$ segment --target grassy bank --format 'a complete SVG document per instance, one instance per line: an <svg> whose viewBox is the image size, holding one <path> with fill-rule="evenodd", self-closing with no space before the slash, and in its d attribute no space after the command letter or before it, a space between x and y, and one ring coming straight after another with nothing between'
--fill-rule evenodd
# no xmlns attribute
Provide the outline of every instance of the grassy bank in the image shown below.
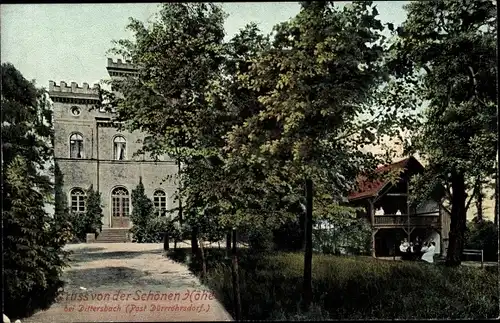
<svg viewBox="0 0 500 323"><path fill-rule="evenodd" d="M481 318L498 317L498 285L497 268L482 269L465 267L455 268L447 268L443 266L408 262L398 262L377 260L367 257L340 257L325 255L313 255L313 276L314 306L310 313L304 314L300 312L303 266L303 255L299 253L275 253L263 255L252 254L247 250L240 250L240 283L243 319L289 319L293 320L310 319L361 319L365 318L380 319ZM224 250L215 249L207 249L208 278L205 283L214 290L220 300L229 312L233 314L233 302L230 261L224 259ZM190 249L177 249L167 255L173 260L187 264L194 273L200 274L202 265L197 260L189 261Z"/></svg>

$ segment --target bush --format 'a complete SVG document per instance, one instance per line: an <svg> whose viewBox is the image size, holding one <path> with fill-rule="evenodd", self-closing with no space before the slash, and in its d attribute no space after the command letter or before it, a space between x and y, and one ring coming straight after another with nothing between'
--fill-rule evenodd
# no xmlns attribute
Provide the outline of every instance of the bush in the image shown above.
<svg viewBox="0 0 500 323"><path fill-rule="evenodd" d="M366 255L370 253L371 243L371 228L366 222L361 219L355 219L344 225L339 225L325 229L315 229L313 233L313 250L326 254L337 254L345 253L357 255Z"/></svg>
<svg viewBox="0 0 500 323"><path fill-rule="evenodd" d="M248 234L248 241L250 249L255 252L267 252L273 250L274 246L273 239L273 233L271 229L265 228L259 229L252 229Z"/></svg>
<svg viewBox="0 0 500 323"><path fill-rule="evenodd" d="M139 183L136 188L132 190L131 199L133 207L131 217L130 217L133 225L130 231L133 235L133 241L141 243L156 242L161 241L161 226L163 225L161 221L152 221L158 216L154 214L154 207L153 203L145 194L144 186L142 182L142 178L141 177Z"/></svg>
<svg viewBox="0 0 500 323"><path fill-rule="evenodd" d="M289 253L277 252L259 255L241 249L239 252L240 284L242 307L242 320L261 320L278 319L283 320L328 319L415 319L460 318L472 319L498 317L498 296L497 290L498 282L497 272L470 267L448 268L443 266L418 263L406 263L378 260L363 256L343 257L315 254L313 258L313 307L309 313L301 313L300 308L304 257L302 253ZM207 249L208 278L207 285L213 289L219 299L230 313L233 309L233 300L230 262L224 261L224 250ZM196 273L201 273L201 264L190 262L190 269ZM180 250L168 255L174 260L181 261L186 259L180 255Z"/></svg>
<svg viewBox="0 0 500 323"><path fill-rule="evenodd" d="M273 239L276 250L289 251L298 251L302 249L304 240L303 220L301 215L301 220L298 219L294 220L289 220L282 225L280 227L273 231Z"/></svg>
<svg viewBox="0 0 500 323"><path fill-rule="evenodd" d="M93 190L92 184L88 190L87 190L85 199L86 209L85 213L72 213L70 217L73 229L73 233L75 238L74 242L85 242L87 233L95 233L97 237L102 230L102 220L103 214L101 204L101 193Z"/></svg>

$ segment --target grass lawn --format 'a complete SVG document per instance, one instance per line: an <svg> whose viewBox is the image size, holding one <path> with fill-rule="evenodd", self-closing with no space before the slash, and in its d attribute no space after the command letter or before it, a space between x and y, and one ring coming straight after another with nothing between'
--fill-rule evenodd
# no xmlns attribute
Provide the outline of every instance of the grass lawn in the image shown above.
<svg viewBox="0 0 500 323"><path fill-rule="evenodd" d="M239 273L243 319L271 320L350 319L372 319L495 318L499 315L499 287L497 267L482 269L470 267L448 268L441 265L410 262L399 262L378 260L367 257L336 256L315 254L313 258L313 283L314 305L310 313L301 313L299 306L301 299L303 264L303 254L279 252L264 254L253 254L247 249L241 249L239 259L240 269ZM233 314L233 304L231 266L230 260L224 259L224 251L216 248L206 248L208 275L205 284L212 288L228 311ZM189 261L190 249L183 248L168 252L168 258L187 264L195 274L200 274L202 266L198 259Z"/></svg>

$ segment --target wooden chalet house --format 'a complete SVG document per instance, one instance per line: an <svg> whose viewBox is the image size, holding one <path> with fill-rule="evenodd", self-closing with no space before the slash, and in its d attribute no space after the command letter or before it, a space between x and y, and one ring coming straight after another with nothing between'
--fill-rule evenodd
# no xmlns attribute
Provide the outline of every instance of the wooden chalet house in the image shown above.
<svg viewBox="0 0 500 323"><path fill-rule="evenodd" d="M364 217L372 226L372 256L377 257L386 257L398 255L400 242L405 238L412 242L417 236L424 241L433 240L436 244L436 252L442 255L447 246L450 223L450 216L444 209L440 201L429 200L425 201L414 207L408 204L409 181L413 175L420 173L425 169L413 156L395 163L377 168L374 172L379 175L385 175L390 172L394 172L396 180L381 179L377 175L377 179L370 180L365 177L358 177L359 190L350 194L348 198L350 205L361 207L366 211L358 213L358 217Z"/></svg>

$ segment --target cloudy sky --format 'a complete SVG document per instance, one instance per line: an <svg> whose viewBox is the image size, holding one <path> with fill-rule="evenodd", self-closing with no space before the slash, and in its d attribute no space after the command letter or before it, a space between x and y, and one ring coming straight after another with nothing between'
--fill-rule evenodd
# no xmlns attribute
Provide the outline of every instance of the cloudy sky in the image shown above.
<svg viewBox="0 0 500 323"><path fill-rule="evenodd" d="M1 6L1 62L11 62L28 80L35 79L38 86L48 87L49 79L58 83L61 81L93 84L106 77L107 51L111 46L111 40L131 37L131 33L125 30L129 16L145 21L152 17L158 10L158 3L119 3L117 4L10 4ZM287 20L299 11L299 4L295 2L248 2L244 3L222 3L223 8L229 15L225 24L226 32L228 39L248 23L256 21L263 32L268 33L275 24ZM375 1L382 21L400 24L405 18L405 13L402 7L407 1Z"/></svg>

